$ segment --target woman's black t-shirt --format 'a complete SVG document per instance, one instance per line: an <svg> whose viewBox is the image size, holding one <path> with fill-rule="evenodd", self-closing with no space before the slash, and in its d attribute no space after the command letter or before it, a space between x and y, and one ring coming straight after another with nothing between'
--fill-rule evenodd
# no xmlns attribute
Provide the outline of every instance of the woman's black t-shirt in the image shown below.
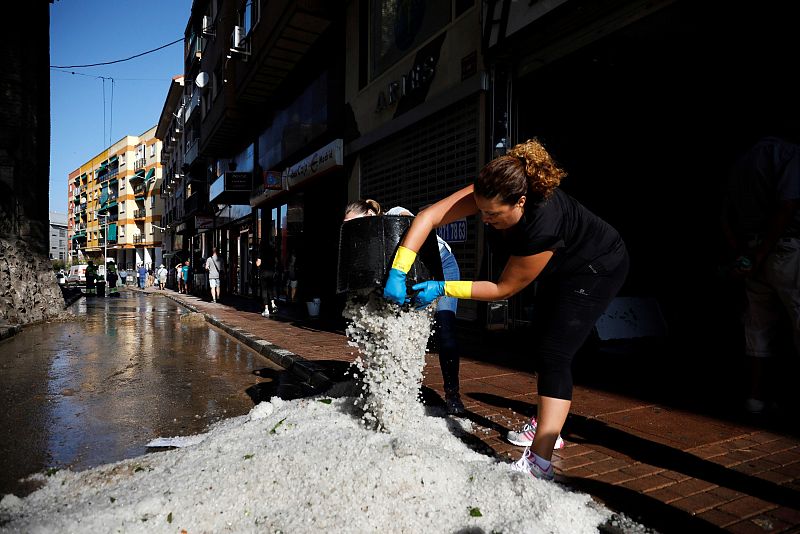
<svg viewBox="0 0 800 534"><path fill-rule="evenodd" d="M614 228L563 191L556 189L551 197L544 201L527 203L524 215L518 223L507 230L499 231L490 228L488 234L490 242L511 256L528 256L550 250L555 253L539 276L560 275L613 269L625 255L625 246L619 234Z"/></svg>

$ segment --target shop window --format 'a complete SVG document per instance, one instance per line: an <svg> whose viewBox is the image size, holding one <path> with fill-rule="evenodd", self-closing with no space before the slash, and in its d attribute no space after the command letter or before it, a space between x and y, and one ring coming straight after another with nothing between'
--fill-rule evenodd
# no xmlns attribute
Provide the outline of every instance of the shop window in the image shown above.
<svg viewBox="0 0 800 534"><path fill-rule="evenodd" d="M371 0L371 28L370 32L371 68L371 80L377 77L427 39L443 29L450 22L452 2L425 2L421 1L401 2L394 0Z"/></svg>

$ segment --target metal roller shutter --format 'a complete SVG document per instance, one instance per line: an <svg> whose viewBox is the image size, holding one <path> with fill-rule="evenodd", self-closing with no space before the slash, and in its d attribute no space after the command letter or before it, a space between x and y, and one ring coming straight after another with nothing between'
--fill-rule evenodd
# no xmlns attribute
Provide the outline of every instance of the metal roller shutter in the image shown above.
<svg viewBox="0 0 800 534"><path fill-rule="evenodd" d="M398 205L416 212L422 207L434 202L471 183L479 170L480 152L480 135L479 98L475 96L459 102L411 126L361 153L361 198L375 198L385 210ZM450 244L459 264L462 279L474 281L478 268L477 217L469 217L466 242ZM458 308L458 317L466 319L475 319L475 301L461 301Z"/></svg>

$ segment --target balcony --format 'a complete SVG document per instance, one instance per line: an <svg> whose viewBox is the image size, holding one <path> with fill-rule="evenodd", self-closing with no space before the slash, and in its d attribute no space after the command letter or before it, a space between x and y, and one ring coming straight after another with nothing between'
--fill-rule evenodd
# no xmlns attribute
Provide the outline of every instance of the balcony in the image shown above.
<svg viewBox="0 0 800 534"><path fill-rule="evenodd" d="M185 153L184 160L185 165L191 166L198 156L199 148L199 139L195 138L189 145Z"/></svg>
<svg viewBox="0 0 800 534"><path fill-rule="evenodd" d="M146 188L144 184L141 184L137 185L133 188L134 192L134 196L138 199L140 198L144 198L144 197L146 193Z"/></svg>
<svg viewBox="0 0 800 534"><path fill-rule="evenodd" d="M185 62L191 65L196 59L200 59L202 55L203 43L203 39L201 36L193 35L192 36L187 43L185 54Z"/></svg>
<svg viewBox="0 0 800 534"><path fill-rule="evenodd" d="M200 210L205 205L207 197L204 193L200 192L195 192L185 200L184 205L184 212L185 216L192 214Z"/></svg>
<svg viewBox="0 0 800 534"><path fill-rule="evenodd" d="M187 109L185 115L184 123L188 123L190 117L195 109L199 106L200 102L200 90L195 90L192 95L189 101Z"/></svg>
<svg viewBox="0 0 800 534"><path fill-rule="evenodd" d="M146 210L144 209L137 209L133 211L133 218L136 219L144 219L146 216Z"/></svg>
<svg viewBox="0 0 800 534"><path fill-rule="evenodd" d="M137 158L134 162L134 170L135 172L140 170L144 168L146 164L146 159L143 157L139 157L141 158Z"/></svg>
<svg viewBox="0 0 800 534"><path fill-rule="evenodd" d="M133 243L136 244L140 244L144 243L144 236L141 234L137 234L133 236Z"/></svg>

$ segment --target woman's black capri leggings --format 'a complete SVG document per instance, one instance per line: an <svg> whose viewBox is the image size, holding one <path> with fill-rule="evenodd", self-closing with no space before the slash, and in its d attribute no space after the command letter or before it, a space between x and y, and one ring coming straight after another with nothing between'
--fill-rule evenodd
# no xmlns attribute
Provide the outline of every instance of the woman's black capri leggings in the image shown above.
<svg viewBox="0 0 800 534"><path fill-rule="evenodd" d="M536 357L538 381L538 395L571 401L573 388L572 371L573 358L588 337L597 321L623 285L629 268L629 259L626 251L618 264L608 272L598 263L594 263L584 272L541 282L534 305L534 353Z"/></svg>

